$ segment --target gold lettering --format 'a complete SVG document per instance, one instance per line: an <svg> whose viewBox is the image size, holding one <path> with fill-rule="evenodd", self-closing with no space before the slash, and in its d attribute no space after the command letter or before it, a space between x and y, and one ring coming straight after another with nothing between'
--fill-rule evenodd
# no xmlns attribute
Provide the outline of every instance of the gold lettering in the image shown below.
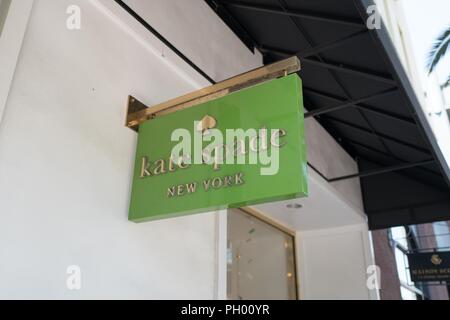
<svg viewBox="0 0 450 320"><path fill-rule="evenodd" d="M185 185L178 185L177 190L177 196L182 196L184 194L185 190Z"/></svg>
<svg viewBox="0 0 450 320"><path fill-rule="evenodd" d="M227 186L227 187L232 185L233 184L232 180L232 176L225 176L224 181L225 186Z"/></svg>
<svg viewBox="0 0 450 320"><path fill-rule="evenodd" d="M188 194L189 193L194 193L196 190L196 185L198 185L194 182L195 183L186 184Z"/></svg>
<svg viewBox="0 0 450 320"><path fill-rule="evenodd" d="M261 130L260 128L260 136L259 138L261 142L260 143L260 151L262 151L267 150L268 146L267 145L267 130L264 126Z"/></svg>
<svg viewBox="0 0 450 320"><path fill-rule="evenodd" d="M169 160L169 164L168 168L169 172L174 172L175 170L175 164L172 157L171 156Z"/></svg>
<svg viewBox="0 0 450 320"><path fill-rule="evenodd" d="M244 182L243 177L243 173L237 173L235 176L235 184L238 185L243 184Z"/></svg>
<svg viewBox="0 0 450 320"><path fill-rule="evenodd" d="M222 185L222 179L220 178L214 178L212 182L212 184L213 188L217 189L221 187Z"/></svg>
<svg viewBox="0 0 450 320"><path fill-rule="evenodd" d="M153 172L155 176L156 175L165 174L166 172L165 165L165 161L162 159L155 161L154 165L156 166Z"/></svg>
<svg viewBox="0 0 450 320"><path fill-rule="evenodd" d="M240 140L234 137L233 145L220 145L211 150L214 154L208 153L207 149L202 150L202 163L211 165L215 171L220 170L222 164L225 163L225 157L234 152L233 156L240 156L248 154L252 152L257 152L268 149L268 142L272 146L280 148L286 144L286 142L280 142L281 138L287 135L286 130L282 129L276 130L270 133L270 139L268 139L268 128L262 127L256 135L248 135L249 145L247 146L246 139ZM168 160L160 159L150 163L149 157L143 156L141 160L140 174L140 178L155 176L177 171L177 169L185 169L191 167L190 155L186 155L181 157L174 157L170 156ZM216 189L222 187L227 187L236 184L242 184L246 182L243 179L243 173L239 173L234 176L226 177L221 178L220 185L218 180L211 181L205 180L204 185L206 191L212 187ZM182 195L187 190L180 190ZM171 195L170 188L167 195Z"/></svg>
<svg viewBox="0 0 450 320"><path fill-rule="evenodd" d="M251 138L249 142L249 149L253 152L258 152L258 138L259 137L255 136Z"/></svg>
<svg viewBox="0 0 450 320"><path fill-rule="evenodd" d="M236 138L235 145L235 154L236 156L245 155L247 154L245 143L245 140L237 140Z"/></svg>
<svg viewBox="0 0 450 320"><path fill-rule="evenodd" d="M206 149L202 150L202 164L210 164L212 160L210 159L212 159L210 155L209 149L208 148L204 148Z"/></svg>
<svg viewBox="0 0 450 320"><path fill-rule="evenodd" d="M271 136L271 140L270 141L272 146L279 148L285 145L286 143L287 142L281 143L279 142L280 138L286 136L286 131L282 129L276 131L274 131Z"/></svg>
<svg viewBox="0 0 450 320"><path fill-rule="evenodd" d="M203 184L205 191L207 191L211 188L210 187L211 180L209 179L206 180L205 181L204 179Z"/></svg>
<svg viewBox="0 0 450 320"><path fill-rule="evenodd" d="M224 157L224 153L225 151L223 150L225 146L223 145L219 146L217 146L213 149L214 151L214 159L213 166L214 170L218 170L220 167L220 165L223 161Z"/></svg>
<svg viewBox="0 0 450 320"><path fill-rule="evenodd" d="M142 158L141 167L140 178L144 178L152 175L149 169L150 165L150 164L147 157L145 156L143 157Z"/></svg>
<svg viewBox="0 0 450 320"><path fill-rule="evenodd" d="M178 167L182 169L188 168L189 167L189 163L186 163L186 161L188 158L188 156L183 156L178 159Z"/></svg>
<svg viewBox="0 0 450 320"><path fill-rule="evenodd" d="M170 187L167 190L167 197L171 198L174 197L182 196L188 194L195 193L196 191L197 184L198 183L194 182L193 183L189 183Z"/></svg>
<svg viewBox="0 0 450 320"><path fill-rule="evenodd" d="M173 186L174 187L169 187L167 190L167 197L169 197L170 198L175 196L175 187Z"/></svg>

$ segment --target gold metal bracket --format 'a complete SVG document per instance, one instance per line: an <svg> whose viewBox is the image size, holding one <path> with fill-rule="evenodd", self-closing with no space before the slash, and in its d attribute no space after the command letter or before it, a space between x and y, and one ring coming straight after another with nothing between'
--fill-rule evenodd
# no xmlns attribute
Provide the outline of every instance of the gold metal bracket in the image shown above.
<svg viewBox="0 0 450 320"><path fill-rule="evenodd" d="M226 95L272 79L282 77L300 70L301 67L299 58L295 56L263 67L256 69L228 79L213 85L150 107L148 107L133 97L129 95L126 120L126 126L136 131L141 123L159 116L197 105L205 102L213 100Z"/></svg>

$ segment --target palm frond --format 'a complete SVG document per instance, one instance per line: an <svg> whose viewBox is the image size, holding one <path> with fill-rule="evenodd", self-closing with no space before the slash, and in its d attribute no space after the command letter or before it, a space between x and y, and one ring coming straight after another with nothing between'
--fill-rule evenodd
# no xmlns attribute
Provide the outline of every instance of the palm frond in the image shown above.
<svg viewBox="0 0 450 320"><path fill-rule="evenodd" d="M449 87L450 87L450 75L449 75L445 83L441 85L441 89L442 87L443 89Z"/></svg>
<svg viewBox="0 0 450 320"><path fill-rule="evenodd" d="M428 55L427 62L427 66L429 73L433 72L437 65L445 55L447 51L450 46L450 26L440 34L433 44Z"/></svg>

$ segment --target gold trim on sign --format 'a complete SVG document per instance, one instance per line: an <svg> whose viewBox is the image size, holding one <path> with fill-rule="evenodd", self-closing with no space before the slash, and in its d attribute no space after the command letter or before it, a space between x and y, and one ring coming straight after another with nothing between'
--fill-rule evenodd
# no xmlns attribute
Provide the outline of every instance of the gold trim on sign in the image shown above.
<svg viewBox="0 0 450 320"><path fill-rule="evenodd" d="M144 122L152 119L156 116L164 115L176 111L197 105L226 95L263 82L272 79L282 77L300 70L300 60L296 56L265 66L256 69L231 78L210 86L150 107L147 107L135 98L129 95L126 122L126 126L137 131L139 125Z"/></svg>

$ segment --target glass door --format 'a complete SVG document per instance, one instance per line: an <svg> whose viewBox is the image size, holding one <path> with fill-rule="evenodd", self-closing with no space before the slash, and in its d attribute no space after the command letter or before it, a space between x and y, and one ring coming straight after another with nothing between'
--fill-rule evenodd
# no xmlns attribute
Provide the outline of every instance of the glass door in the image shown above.
<svg viewBox="0 0 450 320"><path fill-rule="evenodd" d="M233 300L268 299L291 300L297 299L297 287L295 261L295 251L294 236L252 214L239 209L230 209L228 213L228 243L227 288L228 298Z"/></svg>

